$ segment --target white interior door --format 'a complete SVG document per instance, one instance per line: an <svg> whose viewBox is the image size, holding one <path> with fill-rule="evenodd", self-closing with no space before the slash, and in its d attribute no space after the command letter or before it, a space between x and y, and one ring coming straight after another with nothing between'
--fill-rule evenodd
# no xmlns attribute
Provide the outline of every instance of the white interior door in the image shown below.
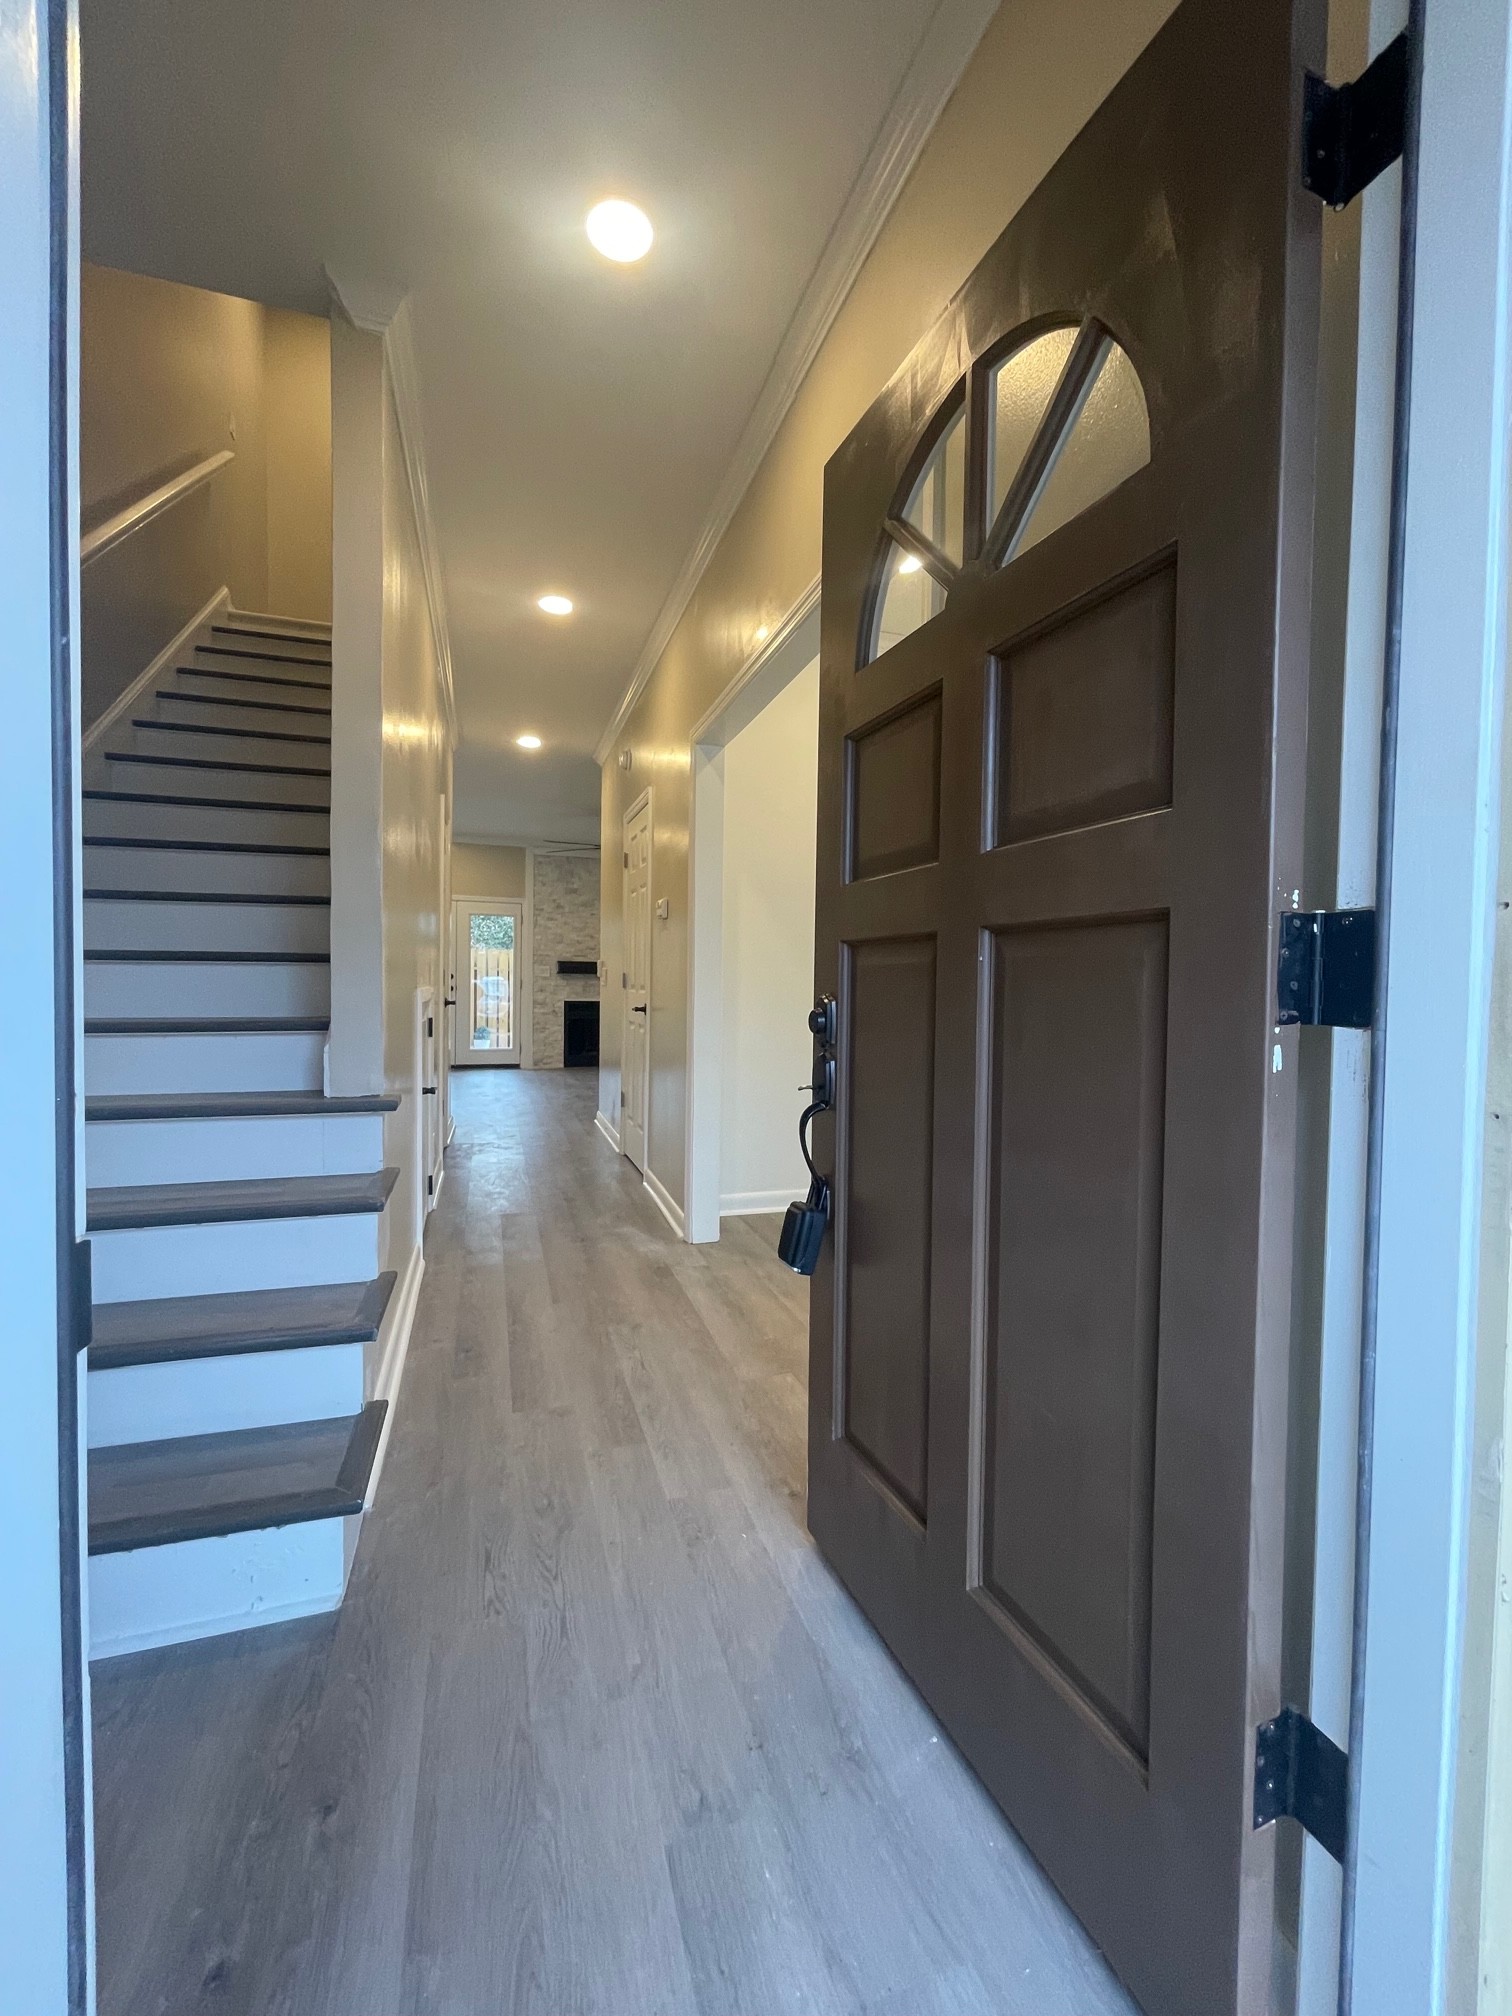
<svg viewBox="0 0 1512 2016"><path fill-rule="evenodd" d="M453 998L453 1065L517 1065L520 1061L523 907L518 901L482 902L462 897L453 902L453 957L451 994Z"/></svg>
<svg viewBox="0 0 1512 2016"><path fill-rule="evenodd" d="M621 1080L621 1149L639 1171L645 1172L649 1064L651 807L646 797L630 813L625 820L623 857L624 867L624 1023Z"/></svg>

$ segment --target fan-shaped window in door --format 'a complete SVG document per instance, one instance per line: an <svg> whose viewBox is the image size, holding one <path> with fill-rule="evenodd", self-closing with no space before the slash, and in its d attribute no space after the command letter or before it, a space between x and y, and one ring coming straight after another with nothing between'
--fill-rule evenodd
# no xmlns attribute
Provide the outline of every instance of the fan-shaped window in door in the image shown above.
<svg viewBox="0 0 1512 2016"><path fill-rule="evenodd" d="M992 565L1011 560L1095 504L1150 460L1150 429L1145 395L1129 356L1100 324L1088 319L1076 329L1056 328L1014 351L996 367L990 412L990 527L984 552Z"/></svg>
<svg viewBox="0 0 1512 2016"><path fill-rule="evenodd" d="M939 613L962 561L965 545L966 501L966 433L963 401L958 394L900 509L888 519L880 579L868 648L862 658L868 662Z"/></svg>
<svg viewBox="0 0 1512 2016"><path fill-rule="evenodd" d="M985 453L967 494L967 403L959 387L926 434L923 459L886 521L859 659L867 664L940 613L961 573L1003 565L1063 527L1148 463L1152 447L1145 394L1129 356L1102 325L1090 319L1042 328L978 370Z"/></svg>

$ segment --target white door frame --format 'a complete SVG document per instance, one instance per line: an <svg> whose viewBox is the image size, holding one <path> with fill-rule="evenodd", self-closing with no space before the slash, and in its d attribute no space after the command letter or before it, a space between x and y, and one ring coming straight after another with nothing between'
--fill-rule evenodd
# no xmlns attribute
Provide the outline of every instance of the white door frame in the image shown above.
<svg viewBox="0 0 1512 2016"><path fill-rule="evenodd" d="M455 1005L452 1011L451 1062L454 1068L500 1068L521 1065L526 1058L525 1019L527 946L525 940L526 905L523 900L453 895L449 939ZM465 915L481 912L512 913L516 920L516 997L514 1005L515 1050L511 1053L493 1052L473 1054L464 1044L464 1022L460 989L467 966L459 930Z"/></svg>
<svg viewBox="0 0 1512 2016"><path fill-rule="evenodd" d="M0 1693L0 1980L6 2005L42 2016L82 2016L92 2002L91 1847L80 1452L83 1442L82 1278L72 1262L83 1225L77 1064L81 1056L78 903L79 676L68 641L78 635L78 449L77 20L71 0L0 0L0 352L6 359L6 396L0 402L0 605L9 662L7 734L0 742L0 864L6 884L7 952L15 984L0 991L0 1053L6 1058L0 1124L13 1169L0 1222L9 1345L0 1428Z"/></svg>
<svg viewBox="0 0 1512 2016"><path fill-rule="evenodd" d="M724 749L818 655L820 582L816 579L754 652L693 730L690 739L690 914L688 972L688 1073L686 1113L684 1237L695 1244L716 1241L720 1235L723 1043Z"/></svg>
<svg viewBox="0 0 1512 2016"><path fill-rule="evenodd" d="M647 920L646 949L647 971L645 1031L645 1079L642 1102L644 1166L640 1173L665 1213L667 1192L651 1172L651 1043L654 1018L653 994L655 973L653 924L654 918L654 851L655 829L653 786L647 785L624 812L621 824L621 946L622 972L620 1022L620 1099L618 1136L620 1153L624 1156L625 1060L630 1008L624 980L624 880L627 851L625 843L632 822L645 812L647 821Z"/></svg>
<svg viewBox="0 0 1512 2016"><path fill-rule="evenodd" d="M1363 1743L1354 1763L1362 1788L1353 1998L1354 2016L1447 2016L1456 1779L1465 1618L1469 1464L1474 1409L1480 1208L1500 817L1500 758L1506 653L1509 331L1512 87L1510 0L1433 1L1427 8L1422 106L1393 877L1391 889L1372 1518Z"/></svg>

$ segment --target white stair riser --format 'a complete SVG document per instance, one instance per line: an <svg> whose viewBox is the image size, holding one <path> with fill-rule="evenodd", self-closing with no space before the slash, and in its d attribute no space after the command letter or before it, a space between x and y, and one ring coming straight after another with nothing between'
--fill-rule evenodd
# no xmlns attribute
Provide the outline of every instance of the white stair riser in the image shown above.
<svg viewBox="0 0 1512 2016"><path fill-rule="evenodd" d="M154 761L127 763L105 757L101 759L100 782L108 789L221 799L247 799L329 809L329 777L292 775L286 770L228 770ZM223 760L245 762L252 760L243 756Z"/></svg>
<svg viewBox="0 0 1512 2016"><path fill-rule="evenodd" d="M114 836L279 844L297 844L325 847L329 845L329 816L324 810L245 810L229 805L224 807L139 802L128 800L84 800L83 829L86 838L107 838ZM240 795L255 799L256 791Z"/></svg>
<svg viewBox="0 0 1512 2016"><path fill-rule="evenodd" d="M324 1030L244 1033L85 1034L85 1083L90 1094L168 1092L317 1091L323 1083Z"/></svg>
<svg viewBox="0 0 1512 2016"><path fill-rule="evenodd" d="M331 874L327 856L119 846L90 839L83 854L85 887L128 889L328 896Z"/></svg>
<svg viewBox="0 0 1512 2016"><path fill-rule="evenodd" d="M360 1526L360 1519L331 1519L92 1557L89 1564L90 1656L96 1659L337 1609L343 1594L353 1544L345 1529Z"/></svg>
<svg viewBox="0 0 1512 2016"><path fill-rule="evenodd" d="M372 1278L379 1272L379 1215L366 1211L360 1214L102 1231L91 1234L94 1293L97 1302L335 1284Z"/></svg>
<svg viewBox="0 0 1512 2016"><path fill-rule="evenodd" d="M85 898L85 949L293 951L327 952L329 948L329 908L325 906L153 902Z"/></svg>
<svg viewBox="0 0 1512 2016"><path fill-rule="evenodd" d="M329 1118L310 1116L89 1122L86 1128L87 1183L96 1188L188 1182L211 1182L368 1173L383 1167L383 1115L363 1114Z"/></svg>
<svg viewBox="0 0 1512 2016"><path fill-rule="evenodd" d="M251 730L263 733L331 735L330 699L319 692L302 695L292 687L276 698L261 694L198 694L187 696L175 687L158 691L151 711L154 719L206 730L221 729Z"/></svg>
<svg viewBox="0 0 1512 2016"><path fill-rule="evenodd" d="M84 966L85 1017L135 1016L146 1017L262 1017L323 1016L329 1013L330 969L325 961L267 964L228 960L223 963L200 963L87 961Z"/></svg>
<svg viewBox="0 0 1512 2016"><path fill-rule="evenodd" d="M329 682L331 675L330 651L322 642L298 639L274 640L259 638L235 638L222 636L202 643L182 663L255 673L261 669L277 671L281 662L287 663L292 674L304 678Z"/></svg>
<svg viewBox="0 0 1512 2016"><path fill-rule="evenodd" d="M195 730L133 726L131 747L138 753L173 759L185 758L270 764L300 771L329 768L330 751L328 742L286 742L275 737L230 735L217 731Z"/></svg>
<svg viewBox="0 0 1512 2016"><path fill-rule="evenodd" d="M91 1371L88 1378L88 1437L91 1448L335 1418L358 1414L364 1403L364 1345L359 1342L217 1356Z"/></svg>
<svg viewBox="0 0 1512 2016"><path fill-rule="evenodd" d="M281 674L276 666L265 668L275 676L263 677L251 663L241 669L204 665L178 668L158 690L160 700L189 695L225 700L253 700L279 705L331 707L331 688L319 668L295 667Z"/></svg>

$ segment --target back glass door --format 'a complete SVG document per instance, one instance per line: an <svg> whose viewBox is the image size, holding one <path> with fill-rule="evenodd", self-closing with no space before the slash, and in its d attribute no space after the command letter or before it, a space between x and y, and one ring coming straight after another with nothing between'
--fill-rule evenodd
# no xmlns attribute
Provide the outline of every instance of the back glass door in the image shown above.
<svg viewBox="0 0 1512 2016"><path fill-rule="evenodd" d="M1253 1728L1278 1708L1296 1038L1273 1027L1275 926L1300 880L1320 216L1298 182L1301 72L1322 66L1322 10L1311 2L1187 0L1025 205L826 470L817 972L840 1003L834 1226L813 1294L809 1518L819 1544L1136 1996L1154 2016L1246 2016L1269 2007L1274 1844L1250 1828Z"/></svg>

